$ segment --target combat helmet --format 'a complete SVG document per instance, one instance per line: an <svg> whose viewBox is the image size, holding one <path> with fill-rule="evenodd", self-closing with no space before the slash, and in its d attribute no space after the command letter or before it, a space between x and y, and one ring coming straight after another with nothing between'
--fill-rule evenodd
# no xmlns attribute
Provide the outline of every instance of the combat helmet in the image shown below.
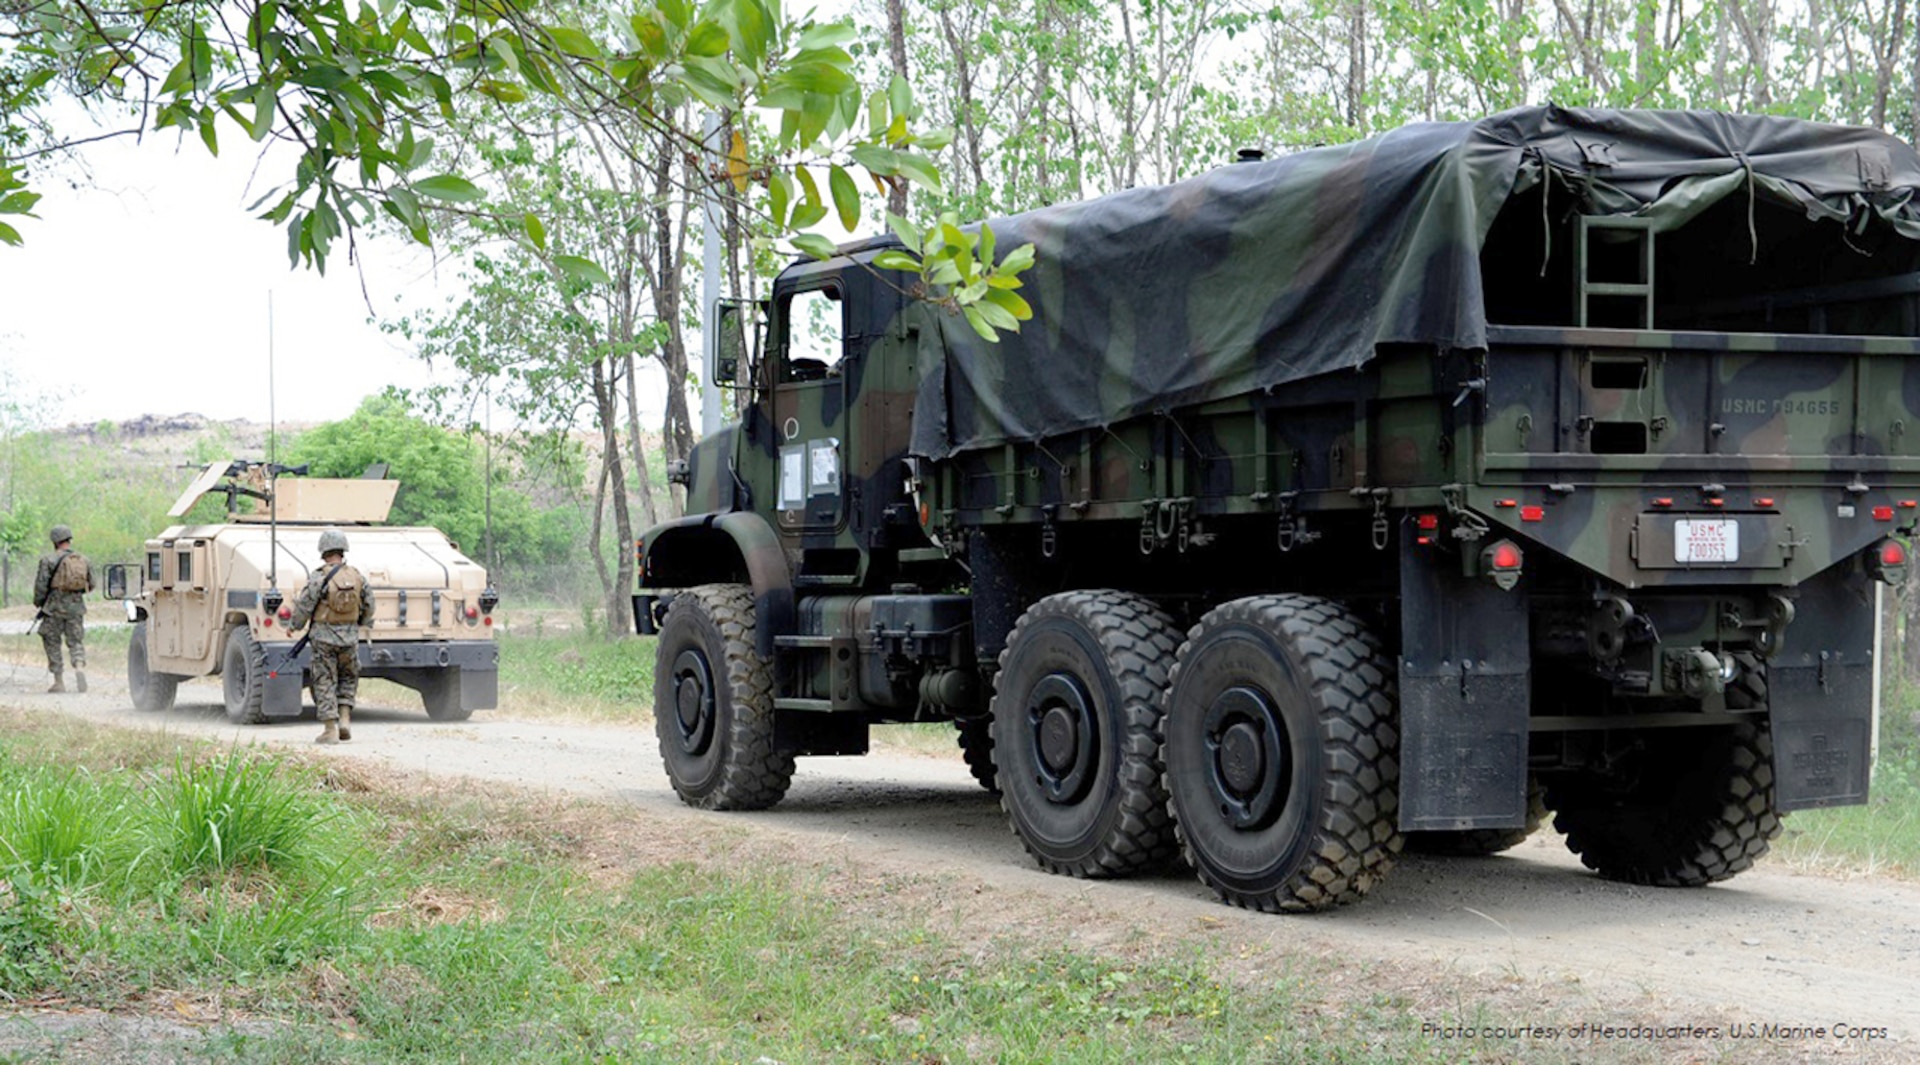
<svg viewBox="0 0 1920 1065"><path fill-rule="evenodd" d="M69 526L63 524L53 526L49 533L50 540L56 547L61 543L72 539L72 531Z"/></svg>
<svg viewBox="0 0 1920 1065"><path fill-rule="evenodd" d="M344 533L337 529L329 528L321 533L319 539L319 551L323 557L330 552L337 551L344 553L348 550L348 540Z"/></svg>

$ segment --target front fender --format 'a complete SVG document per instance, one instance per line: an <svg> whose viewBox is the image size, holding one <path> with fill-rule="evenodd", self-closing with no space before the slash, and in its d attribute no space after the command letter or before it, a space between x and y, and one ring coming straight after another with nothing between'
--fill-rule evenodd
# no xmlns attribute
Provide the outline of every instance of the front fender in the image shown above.
<svg viewBox="0 0 1920 1065"><path fill-rule="evenodd" d="M751 512L737 511L728 513L691 515L653 527L644 535L640 571L642 589L687 587L707 583L746 583L754 590L756 605L756 643L761 655L772 657L774 634L791 631L794 599L791 573L777 533L763 517Z"/></svg>

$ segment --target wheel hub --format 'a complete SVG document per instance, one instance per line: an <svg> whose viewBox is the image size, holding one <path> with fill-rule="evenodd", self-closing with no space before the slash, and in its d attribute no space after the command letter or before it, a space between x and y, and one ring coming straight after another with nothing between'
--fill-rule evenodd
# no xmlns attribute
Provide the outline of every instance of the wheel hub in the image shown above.
<svg viewBox="0 0 1920 1065"><path fill-rule="evenodd" d="M1047 676L1034 686L1028 698L1026 712L1032 736L1036 777L1048 801L1061 805L1079 801L1089 789L1097 756L1097 730L1091 697L1077 676L1058 671Z"/></svg>
<svg viewBox="0 0 1920 1065"><path fill-rule="evenodd" d="M1238 685L1221 693L1207 710L1204 725L1209 784L1223 816L1234 829L1251 830L1270 826L1284 807L1293 772L1285 727L1269 695L1255 688Z"/></svg>
<svg viewBox="0 0 1920 1065"><path fill-rule="evenodd" d="M703 754L711 742L716 718L711 667L705 655L698 648L689 648L677 654L672 667L672 683L679 745L686 754L695 755Z"/></svg>

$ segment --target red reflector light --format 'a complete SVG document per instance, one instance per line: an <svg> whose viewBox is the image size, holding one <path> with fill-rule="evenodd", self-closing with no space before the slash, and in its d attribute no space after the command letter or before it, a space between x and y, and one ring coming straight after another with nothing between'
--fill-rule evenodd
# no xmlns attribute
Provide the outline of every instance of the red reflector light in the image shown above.
<svg viewBox="0 0 1920 1065"><path fill-rule="evenodd" d="M466 609L466 617L470 619L476 618L479 612L476 607L470 605Z"/></svg>
<svg viewBox="0 0 1920 1065"><path fill-rule="evenodd" d="M272 627L274 623L274 618L270 615L263 618L262 623L263 627Z"/></svg>
<svg viewBox="0 0 1920 1065"><path fill-rule="evenodd" d="M1882 565L1890 567L1897 566L1904 566L1908 560L1905 548L1898 541L1887 540L1882 542L1879 551L1879 558Z"/></svg>
<svg viewBox="0 0 1920 1065"><path fill-rule="evenodd" d="M1432 537L1426 536L1418 536L1415 542L1419 545L1430 545L1432 542Z"/></svg>
<svg viewBox="0 0 1920 1065"><path fill-rule="evenodd" d="M1724 506L1724 499L1719 497L1711 497L1704 500L1705 505L1711 507L1720 507Z"/></svg>
<svg viewBox="0 0 1920 1065"><path fill-rule="evenodd" d="M1775 506L1775 499L1772 497L1757 497L1752 501L1756 507L1767 508L1771 508Z"/></svg>
<svg viewBox="0 0 1920 1065"><path fill-rule="evenodd" d="M1523 522L1538 522L1544 520L1545 510L1543 506L1529 505L1520 508L1520 517Z"/></svg>
<svg viewBox="0 0 1920 1065"><path fill-rule="evenodd" d="M1902 508L1906 508L1911 509L1920 506L1920 501L1912 500L1901 500L1898 505Z"/></svg>
<svg viewBox="0 0 1920 1065"><path fill-rule="evenodd" d="M1890 506L1875 506L1872 511L1872 516L1875 521L1891 521L1894 516L1894 509Z"/></svg>
<svg viewBox="0 0 1920 1065"><path fill-rule="evenodd" d="M1672 506L1674 500L1670 497L1661 497L1651 500L1651 505L1655 507L1659 507L1663 508Z"/></svg>
<svg viewBox="0 0 1920 1065"><path fill-rule="evenodd" d="M1511 499L1501 499L1495 501L1495 506L1501 508L1512 508L1517 506L1517 500Z"/></svg>
<svg viewBox="0 0 1920 1065"><path fill-rule="evenodd" d="M1439 523L1438 514L1423 513L1416 516L1416 524L1419 530L1432 531L1437 530Z"/></svg>
<svg viewBox="0 0 1920 1065"><path fill-rule="evenodd" d="M924 527L930 524L930 504L922 503L919 510L919 516L920 524Z"/></svg>
<svg viewBox="0 0 1920 1065"><path fill-rule="evenodd" d="M1495 570L1516 570L1522 566L1522 555L1520 549L1512 543L1503 541L1494 545L1490 550L1489 561Z"/></svg>
<svg viewBox="0 0 1920 1065"><path fill-rule="evenodd" d="M490 615L483 619L483 624L486 626L490 626L494 623L494 619Z"/></svg>
<svg viewBox="0 0 1920 1065"><path fill-rule="evenodd" d="M284 621L291 619L291 609L283 606L278 613L279 618Z"/></svg>

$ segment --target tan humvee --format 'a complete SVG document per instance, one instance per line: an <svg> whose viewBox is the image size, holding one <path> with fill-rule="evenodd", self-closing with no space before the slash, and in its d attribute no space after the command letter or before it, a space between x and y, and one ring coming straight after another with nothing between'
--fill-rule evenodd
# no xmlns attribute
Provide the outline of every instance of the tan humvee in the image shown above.
<svg viewBox="0 0 1920 1065"><path fill-rule="evenodd" d="M273 475L293 471L240 462L209 464L168 512L179 519L205 494L227 495L227 523L173 526L146 542L145 565L107 567L107 596L123 600L135 627L128 653L128 684L137 708L158 711L171 707L181 679L221 674L226 712L238 724L299 717L310 653L285 626L307 578L320 563L317 540L324 527L337 527L349 537L348 561L364 574L375 601L375 620L360 633L359 658L362 676L389 679L421 693L428 715L437 720L462 720L497 703L497 652L490 613L498 600L483 567L464 556L444 534L433 528L383 526L400 482L382 479L310 479Z"/></svg>

